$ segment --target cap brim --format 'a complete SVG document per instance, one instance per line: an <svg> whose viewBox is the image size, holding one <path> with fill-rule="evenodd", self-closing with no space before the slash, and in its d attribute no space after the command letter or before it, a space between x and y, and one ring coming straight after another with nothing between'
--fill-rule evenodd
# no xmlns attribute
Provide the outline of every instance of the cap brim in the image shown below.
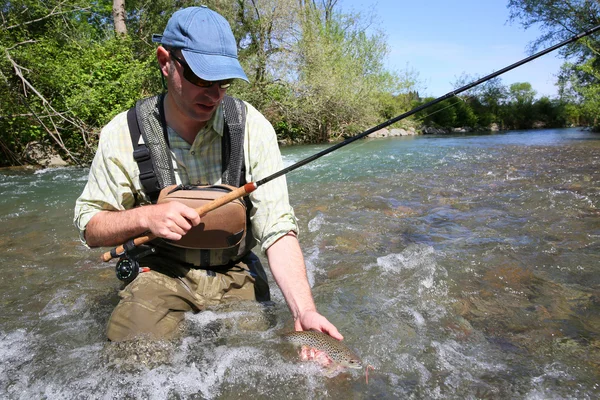
<svg viewBox="0 0 600 400"><path fill-rule="evenodd" d="M249 81L240 64L237 58L219 55L210 55L202 54L186 50L182 50L182 53L186 61L196 75L204 80L213 81L223 80L236 78L249 82Z"/></svg>

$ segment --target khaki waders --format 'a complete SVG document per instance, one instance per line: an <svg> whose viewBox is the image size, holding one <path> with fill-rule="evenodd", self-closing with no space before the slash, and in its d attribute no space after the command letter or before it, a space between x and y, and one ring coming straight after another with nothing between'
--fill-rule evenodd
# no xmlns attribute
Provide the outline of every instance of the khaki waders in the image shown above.
<svg viewBox="0 0 600 400"><path fill-rule="evenodd" d="M257 257L253 255L230 267L215 269L197 269L179 265L160 268L153 268L150 272L140 273L138 277L119 292L121 300L114 310L108 322L107 333L108 339L112 341L130 340L140 336L156 339L168 339L174 337L185 313L190 311L199 312L210 306L222 303L249 300L266 301L270 299L268 285L264 271Z"/></svg>

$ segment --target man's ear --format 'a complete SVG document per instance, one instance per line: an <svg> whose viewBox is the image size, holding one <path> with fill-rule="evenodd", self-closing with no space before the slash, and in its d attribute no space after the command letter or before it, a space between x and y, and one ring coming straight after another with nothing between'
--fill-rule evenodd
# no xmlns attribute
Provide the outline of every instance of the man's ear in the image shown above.
<svg viewBox="0 0 600 400"><path fill-rule="evenodd" d="M159 64L159 67L163 75L163 76L167 77L169 68L168 69L168 64L170 60L169 51L162 46L157 47L157 60Z"/></svg>

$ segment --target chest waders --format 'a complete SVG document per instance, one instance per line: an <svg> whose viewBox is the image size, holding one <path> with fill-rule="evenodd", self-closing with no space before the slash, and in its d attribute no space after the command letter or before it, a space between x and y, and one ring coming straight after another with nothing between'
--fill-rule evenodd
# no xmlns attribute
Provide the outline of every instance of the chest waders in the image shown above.
<svg viewBox="0 0 600 400"><path fill-rule="evenodd" d="M242 261L249 266L251 275L255 276L257 285L261 284L268 291L267 279L259 259L251 250L257 243L252 234L249 217L252 205L248 197L244 197L247 227L244 238L235 246L218 250L202 248L202 242L195 248L183 248L172 244L165 240L156 239L148 246L130 247L125 249L125 254L117 265L117 278L126 281L132 281L141 270L137 261L143 257L148 264L164 264L165 260L176 260L193 268L206 269L208 273L214 276L216 271L235 266L235 262ZM126 114L133 147L133 156L139 167L139 178L146 194L152 203L156 204L162 189L176 184L176 180L169 146L166 120L164 114L164 94L139 100ZM243 101L226 95L222 102L225 123L221 144L221 179L223 184L235 187L243 186L246 182L245 176L244 145L246 107ZM184 189L188 187L181 185L177 188ZM139 143L141 135L143 143Z"/></svg>

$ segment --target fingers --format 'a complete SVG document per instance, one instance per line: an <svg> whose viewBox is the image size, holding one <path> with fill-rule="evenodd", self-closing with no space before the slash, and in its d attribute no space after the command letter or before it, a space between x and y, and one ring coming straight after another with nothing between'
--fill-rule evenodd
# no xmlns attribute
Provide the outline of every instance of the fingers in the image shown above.
<svg viewBox="0 0 600 400"><path fill-rule="evenodd" d="M201 220L197 212L193 209L179 202L169 202L158 205L148 206L147 221L148 229L154 234L159 237L170 240L178 240L190 230L193 226L197 226Z"/></svg>
<svg viewBox="0 0 600 400"><path fill-rule="evenodd" d="M200 223L201 219L197 211L192 208L184 205L184 208L180 211L182 212L181 216L186 219L186 221L190 223L191 225L189 229L187 230L191 229L191 226L196 226Z"/></svg>
<svg viewBox="0 0 600 400"><path fill-rule="evenodd" d="M297 331L306 330L316 330L325 333L338 340L343 340L343 337L336 327L323 316L315 311L308 311L304 313L299 315L295 322L295 328Z"/></svg>
<svg viewBox="0 0 600 400"><path fill-rule="evenodd" d="M329 334L329 335L338 340L343 340L344 338L343 336L334 325L327 321L327 325L323 327L322 332Z"/></svg>

